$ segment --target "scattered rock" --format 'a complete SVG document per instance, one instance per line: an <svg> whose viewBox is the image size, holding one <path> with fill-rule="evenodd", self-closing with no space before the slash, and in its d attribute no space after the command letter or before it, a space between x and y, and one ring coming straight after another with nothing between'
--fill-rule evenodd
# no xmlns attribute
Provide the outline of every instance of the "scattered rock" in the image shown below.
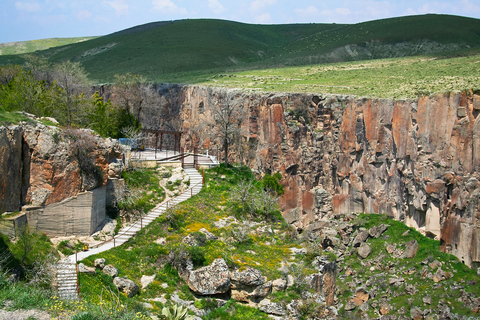
<svg viewBox="0 0 480 320"><path fill-rule="evenodd" d="M155 240L155 244L156 243L159 245L166 245L167 241L166 243L166 238L159 238Z"/></svg>
<svg viewBox="0 0 480 320"><path fill-rule="evenodd" d="M277 279L272 282L272 290L273 292L284 291L287 287L287 281L283 279Z"/></svg>
<svg viewBox="0 0 480 320"><path fill-rule="evenodd" d="M219 238L212 233L206 229L204 228L202 228L198 231L200 232L204 234L205 234L206 238L207 241L214 240L218 239Z"/></svg>
<svg viewBox="0 0 480 320"><path fill-rule="evenodd" d="M141 282L142 288L143 289L144 289L150 284L153 282L156 276L154 273L152 276L150 276L142 275L140 282Z"/></svg>
<svg viewBox="0 0 480 320"><path fill-rule="evenodd" d="M420 320L424 318L423 315L422 311L417 307L412 307L410 310L410 314L412 319L415 320Z"/></svg>
<svg viewBox="0 0 480 320"><path fill-rule="evenodd" d="M363 258L364 259L368 257L371 253L372 251L371 247L367 244L365 243L361 243L361 244L357 251L359 256Z"/></svg>
<svg viewBox="0 0 480 320"><path fill-rule="evenodd" d="M187 283L191 290L200 295L209 295L222 293L226 293L231 287L230 275L227 264L225 263L224 259L215 259L211 265L203 267L193 271L189 271L184 279Z"/></svg>
<svg viewBox="0 0 480 320"><path fill-rule="evenodd" d="M350 300L346 303L344 308L346 311L350 311L355 309L357 306L354 302L352 298L351 300Z"/></svg>
<svg viewBox="0 0 480 320"><path fill-rule="evenodd" d="M363 312L367 312L369 309L369 304L367 302L363 302L359 307L359 310Z"/></svg>
<svg viewBox="0 0 480 320"><path fill-rule="evenodd" d="M356 306L360 306L363 302L365 302L369 300L369 293L363 288L358 288L356 291L355 296L350 300L353 301Z"/></svg>
<svg viewBox="0 0 480 320"><path fill-rule="evenodd" d="M389 314L392 308L386 301L382 301L380 304L379 309L381 315L384 315Z"/></svg>
<svg viewBox="0 0 480 320"><path fill-rule="evenodd" d="M432 300L431 296L427 296L429 295L425 296L424 296L422 300L423 300L423 303L430 305L431 305L432 301Z"/></svg>
<svg viewBox="0 0 480 320"><path fill-rule="evenodd" d="M98 258L100 259L95 259L94 263L94 267L101 269L103 269L105 266L105 259L103 258Z"/></svg>
<svg viewBox="0 0 480 320"><path fill-rule="evenodd" d="M83 273L87 273L94 274L96 273L95 268L91 267L88 267L83 264L84 263L79 263L78 266L78 272Z"/></svg>
<svg viewBox="0 0 480 320"><path fill-rule="evenodd" d="M137 294L140 288L139 287L135 282L127 278L118 277L114 277L113 283L117 288L119 290L124 293L130 298Z"/></svg>
<svg viewBox="0 0 480 320"><path fill-rule="evenodd" d="M369 229L369 233L370 237L374 238L378 238L387 230L389 226L385 224L382 224L378 226L373 226L373 227Z"/></svg>
<svg viewBox="0 0 480 320"><path fill-rule="evenodd" d="M406 244L406 247L404 253L402 257L405 258L411 258L415 257L416 254L418 249L418 243L416 240L412 240Z"/></svg>
<svg viewBox="0 0 480 320"><path fill-rule="evenodd" d="M367 239L369 235L369 232L367 230L363 230L356 236L353 242L353 246L355 247L359 247L361 243L365 242Z"/></svg>
<svg viewBox="0 0 480 320"><path fill-rule="evenodd" d="M103 269L103 273L104 273L114 278L118 276L118 269L113 266L114 265L106 265Z"/></svg>
<svg viewBox="0 0 480 320"><path fill-rule="evenodd" d="M282 316L286 315L286 311L281 303L274 303L269 300L269 299L265 299L260 302L258 306L259 310L260 310L268 314L270 314L278 316Z"/></svg>

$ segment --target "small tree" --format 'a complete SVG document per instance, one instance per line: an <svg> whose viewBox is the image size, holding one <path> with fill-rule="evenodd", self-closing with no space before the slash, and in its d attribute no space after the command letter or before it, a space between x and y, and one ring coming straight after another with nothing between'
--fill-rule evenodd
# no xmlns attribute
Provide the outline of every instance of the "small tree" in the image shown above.
<svg viewBox="0 0 480 320"><path fill-rule="evenodd" d="M117 106L122 109L130 112L138 119L140 118L140 114L144 103L146 93L144 91L142 85L146 82L146 78L140 75L128 73L122 75L116 74L114 77L115 84L113 88L114 98L113 103Z"/></svg>
<svg viewBox="0 0 480 320"><path fill-rule="evenodd" d="M88 75L79 62L64 61L54 66L54 77L59 88L58 93L58 97L63 100L64 108L61 117L67 125L71 125L73 123L81 122L82 118L79 112L84 110L88 100L85 95L84 88L87 83L88 83L87 76Z"/></svg>
<svg viewBox="0 0 480 320"><path fill-rule="evenodd" d="M17 238L16 242L21 252L22 256L20 263L24 264L28 254L33 250L34 244L34 238L30 228L28 224L26 223L21 225L16 228L16 238Z"/></svg>
<svg viewBox="0 0 480 320"><path fill-rule="evenodd" d="M252 180L243 180L233 188L231 195L233 200L242 204L242 211L244 214L246 209L254 207L255 194L254 193L254 185Z"/></svg>
<svg viewBox="0 0 480 320"><path fill-rule="evenodd" d="M224 163L228 165L228 154L230 145L234 145L235 141L242 133L241 126L244 116L244 112L240 103L234 100L234 96L227 92L223 103L219 103L213 108L212 113L214 129L214 133L221 142L224 154Z"/></svg>

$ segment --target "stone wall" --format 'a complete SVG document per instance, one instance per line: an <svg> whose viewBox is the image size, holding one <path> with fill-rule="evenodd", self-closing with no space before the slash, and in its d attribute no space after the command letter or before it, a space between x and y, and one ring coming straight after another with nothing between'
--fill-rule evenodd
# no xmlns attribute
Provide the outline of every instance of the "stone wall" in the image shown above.
<svg viewBox="0 0 480 320"><path fill-rule="evenodd" d="M51 237L58 236L69 236L73 235L80 236L88 236L95 232L98 227L105 221L106 215L106 186L89 191L80 193L73 197L68 198L58 203L50 204L46 206L31 210L26 211L27 220L30 227Z"/></svg>
<svg viewBox="0 0 480 320"><path fill-rule="evenodd" d="M30 212L30 222L50 235L91 234L105 218L105 205L106 199L105 188L108 178L119 178L123 168L123 161L118 159L123 157L123 151L117 140L103 139L86 129L62 129L32 122L0 128L0 213L20 211L26 205L40 208L36 217ZM80 227L80 222L70 225L79 219L84 219L85 225ZM59 224L53 227L45 227L55 222ZM43 216L46 220L42 221Z"/></svg>
<svg viewBox="0 0 480 320"><path fill-rule="evenodd" d="M257 94L194 86L164 86L154 86L160 96L160 104L143 106L140 118L145 125L153 127L159 109L179 110L179 129L184 131L184 146L189 147L194 132L200 137L200 144L221 159L219 143L215 143L211 126L199 130L199 124L209 122L213 106L224 103L226 97L241 105L247 115L242 124L244 135L241 145L231 148L231 158L247 164L261 173L281 172L286 192L280 199L286 219L300 229L306 229L309 224L336 213L355 212L385 213L420 230L429 236L439 238L444 251L452 253L470 266L480 262L480 183L480 96L471 92L438 94L413 100L360 99L353 97L306 94Z"/></svg>

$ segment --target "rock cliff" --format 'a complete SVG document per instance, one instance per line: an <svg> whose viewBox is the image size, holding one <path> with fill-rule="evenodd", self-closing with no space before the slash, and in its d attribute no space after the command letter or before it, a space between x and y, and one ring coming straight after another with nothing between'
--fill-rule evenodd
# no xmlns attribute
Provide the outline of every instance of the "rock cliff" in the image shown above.
<svg viewBox="0 0 480 320"><path fill-rule="evenodd" d="M221 144L215 143L211 128L203 126L212 116L212 108L228 99L241 106L247 115L242 121L243 137L235 148L231 148L231 157L250 166L261 173L270 172L282 172L285 193L281 198L285 219L303 231L313 222L340 213L352 212L385 213L422 231L429 236L439 238L444 251L454 254L469 266L478 266L480 258L480 95L471 92L439 94L401 101L374 99L362 99L346 96L325 96L310 94L261 94L194 86L157 86L151 88L162 97L154 104L144 106L139 117L145 127L155 127L162 121L158 118L159 110L179 110L180 121L177 128L185 132L183 146L188 147L195 135L204 148L209 148L211 153L221 156Z"/></svg>
<svg viewBox="0 0 480 320"><path fill-rule="evenodd" d="M109 173L114 176L110 169L109 164L121 156L121 149L117 142L94 135L89 130L79 129L62 129L47 126L38 124L26 124L4 127L0 127L0 213L8 211L19 211L23 205L43 206L62 201L83 191L89 191L106 185Z"/></svg>

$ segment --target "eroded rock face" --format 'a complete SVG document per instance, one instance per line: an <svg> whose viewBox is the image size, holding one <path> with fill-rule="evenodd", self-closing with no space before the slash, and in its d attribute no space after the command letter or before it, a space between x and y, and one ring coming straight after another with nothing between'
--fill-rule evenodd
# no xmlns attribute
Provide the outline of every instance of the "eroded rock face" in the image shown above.
<svg viewBox="0 0 480 320"><path fill-rule="evenodd" d="M0 127L0 213L7 211L17 211L24 205L42 206L60 202L83 191L89 191L106 185L109 171L113 176L118 176L119 167L123 168L121 164L117 164L114 171L108 163L118 163L117 158L121 157L122 151L118 142L110 139L105 140L86 129L62 129L36 124L24 124L19 126Z"/></svg>
<svg viewBox="0 0 480 320"><path fill-rule="evenodd" d="M480 190L477 182L480 178L480 111L478 107L479 95L471 92L438 94L411 100L362 99L342 96L323 96L311 94L265 94L232 92L233 101L241 105L247 115L242 124L245 134L244 144L231 149L230 158L248 165L259 172L280 172L285 191L281 201L286 219L299 229L305 230L309 223L337 213L359 212L385 213L418 229L429 236L441 239L443 250L454 254L470 266L480 263ZM189 86L172 86L160 91L161 100L158 105L143 107L140 119L145 128L158 122L158 108L175 110L183 121L177 123L178 129L188 133L195 131L195 123L208 119L214 106L223 103L226 95L224 89ZM200 145L219 158L223 158L219 145L199 132ZM190 134L184 134L185 146L190 145Z"/></svg>
<svg viewBox="0 0 480 320"><path fill-rule="evenodd" d="M210 265L194 270L189 271L187 275L184 278L191 290L200 295L213 295L227 292L230 288L230 276L227 265L223 259L215 259Z"/></svg>

